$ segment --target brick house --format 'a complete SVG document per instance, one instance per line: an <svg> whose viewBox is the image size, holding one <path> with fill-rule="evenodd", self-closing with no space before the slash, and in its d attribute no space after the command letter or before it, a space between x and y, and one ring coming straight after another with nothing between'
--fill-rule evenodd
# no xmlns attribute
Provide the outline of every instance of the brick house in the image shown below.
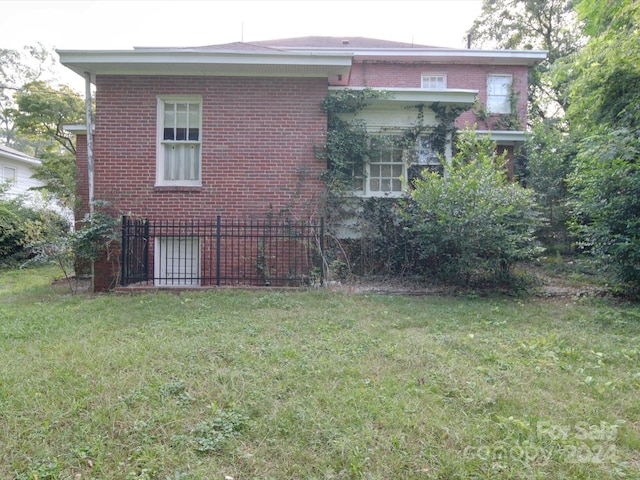
<svg viewBox="0 0 640 480"><path fill-rule="evenodd" d="M284 213L290 218L314 218L322 215L321 206L325 188L321 178L328 165L316 154L327 138L327 117L320 107L323 98L343 89L380 89L389 93L359 114L372 132L389 135L416 124L421 105L425 124L436 124L438 120L430 106L436 104L467 109L454 121L459 128L470 125L495 139L501 148L511 150L525 139L528 68L546 57L544 51L493 51L440 48L360 38L306 37L290 39L189 48L138 48L128 51L60 51L61 63L84 77L88 75L96 90L93 147L93 199L108 202L114 211L154 220L188 219L201 221L222 216L234 218L263 218ZM372 160L356 183L357 196L402 196L408 166L402 157ZM79 194L88 212L89 196L86 130L76 126ZM202 285L204 243L177 242L152 244L152 253L180 248L196 267L197 285ZM96 268L95 289L104 289L113 284L107 270ZM419 161L426 164L439 161L432 155L419 155ZM145 274L158 285L157 262L152 261L154 273ZM484 108L482 117L471 111L477 99ZM506 116L511 119L508 130L499 127Z"/></svg>

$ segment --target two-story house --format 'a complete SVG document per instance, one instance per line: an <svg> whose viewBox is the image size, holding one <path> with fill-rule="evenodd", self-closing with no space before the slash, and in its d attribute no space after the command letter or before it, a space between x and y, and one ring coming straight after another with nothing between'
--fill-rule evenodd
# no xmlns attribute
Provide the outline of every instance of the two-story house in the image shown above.
<svg viewBox="0 0 640 480"><path fill-rule="evenodd" d="M158 221L185 219L203 221L221 216L236 218L264 218L284 210L292 219L321 216L318 207L326 189L321 177L328 166L316 150L326 142L327 117L320 107L324 98L346 88L383 90L386 94L358 114L370 131L389 136L420 121L434 126L438 121L432 105L465 109L455 122L458 127L471 126L495 139L500 147L509 150L524 140L527 105L527 69L547 56L544 51L478 50L440 48L362 38L306 37L300 38L188 48L137 48L125 51L59 51L62 64L90 80L96 90L92 175L88 175L86 130L76 130L79 192L88 212L89 197L109 203L115 211ZM146 239L146 268L140 278L157 285L212 284L212 271L220 269L220 259L206 260L207 253L220 248L192 233L177 238L173 233ZM402 196L408 167L406 156L390 154L370 161L354 182L355 193L362 196ZM263 269L263 243L241 255ZM106 288L112 280L106 270L96 269L96 289ZM250 283L251 274L232 276L234 283ZM418 157L422 163L439 161L431 154ZM173 281L177 271L190 281ZM482 107L482 116L473 112L475 102ZM501 127L508 116L509 130ZM450 144L444 153L450 156Z"/></svg>

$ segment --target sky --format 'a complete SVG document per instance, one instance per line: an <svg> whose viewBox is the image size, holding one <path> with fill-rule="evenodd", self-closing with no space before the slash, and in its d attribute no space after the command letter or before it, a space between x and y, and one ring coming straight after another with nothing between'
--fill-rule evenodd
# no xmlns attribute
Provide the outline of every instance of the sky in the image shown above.
<svg viewBox="0 0 640 480"><path fill-rule="evenodd" d="M482 0L323 0L254 1L246 0L175 0L171 1L155 0L0 0L0 48L17 49L40 42L47 47L65 50L127 50L136 46L159 47L181 47L211 45L242 41L246 42L304 36L358 36L426 45L461 48L466 47L465 34L481 11ZM81 90L83 83L78 76L61 67L60 80Z"/></svg>

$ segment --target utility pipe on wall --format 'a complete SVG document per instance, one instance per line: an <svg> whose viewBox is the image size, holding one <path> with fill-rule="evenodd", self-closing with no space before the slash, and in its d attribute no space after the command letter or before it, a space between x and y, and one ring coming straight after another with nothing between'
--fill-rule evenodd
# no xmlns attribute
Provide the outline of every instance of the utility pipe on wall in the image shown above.
<svg viewBox="0 0 640 480"><path fill-rule="evenodd" d="M85 98L86 120L86 129L88 176L89 200L89 212L92 217L94 211L94 168L93 145L92 122L92 106L91 83L91 76L90 72L85 72Z"/></svg>

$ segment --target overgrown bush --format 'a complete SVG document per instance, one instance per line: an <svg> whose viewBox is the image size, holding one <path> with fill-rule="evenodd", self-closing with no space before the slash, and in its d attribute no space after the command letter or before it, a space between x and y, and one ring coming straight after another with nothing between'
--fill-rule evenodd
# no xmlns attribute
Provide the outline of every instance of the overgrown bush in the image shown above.
<svg viewBox="0 0 640 480"><path fill-rule="evenodd" d="M507 282L514 280L512 268L515 263L533 258L539 250L533 234L539 224L533 192L508 179L505 167L505 157L496 155L494 142L487 138L479 138L471 130L460 133L457 153L450 164L444 164L444 174L424 172L421 178L415 180L412 191L404 209L404 216L410 223L410 229L419 244L422 266L433 275L447 282L466 285Z"/></svg>
<svg viewBox="0 0 640 480"><path fill-rule="evenodd" d="M4 196L4 190L0 190L0 267L16 267L34 255L33 247L41 242L51 241L64 235L69 229L69 224L62 216L50 210L37 208L30 206L20 197L9 199Z"/></svg>
<svg viewBox="0 0 640 480"><path fill-rule="evenodd" d="M551 122L537 124L526 140L524 151L524 162L516 172L519 181L534 191L537 203L540 209L542 223L535 236L548 248L560 253L565 253L571 249L571 237L568 231L567 224L570 218L569 195L567 184L567 178L572 168L572 161L575 154L575 146L558 125Z"/></svg>
<svg viewBox="0 0 640 480"><path fill-rule="evenodd" d="M640 292L640 172L638 168L640 161L640 141L636 133L625 129L612 131L603 128L601 131L583 140L575 169L569 180L574 199L573 203L574 219L571 227L579 240L579 246L595 258L605 270L613 274L613 280L619 282L621 287L629 293Z"/></svg>
<svg viewBox="0 0 640 480"><path fill-rule="evenodd" d="M374 197L365 199L352 199L351 205L358 205L343 215L350 215L349 226L353 234L350 238L344 238L340 240L340 247L347 259L350 267L350 272L356 275L399 276L416 274L418 270L419 253L404 217L399 214L399 208L404 204L404 200L395 198L382 198Z"/></svg>

